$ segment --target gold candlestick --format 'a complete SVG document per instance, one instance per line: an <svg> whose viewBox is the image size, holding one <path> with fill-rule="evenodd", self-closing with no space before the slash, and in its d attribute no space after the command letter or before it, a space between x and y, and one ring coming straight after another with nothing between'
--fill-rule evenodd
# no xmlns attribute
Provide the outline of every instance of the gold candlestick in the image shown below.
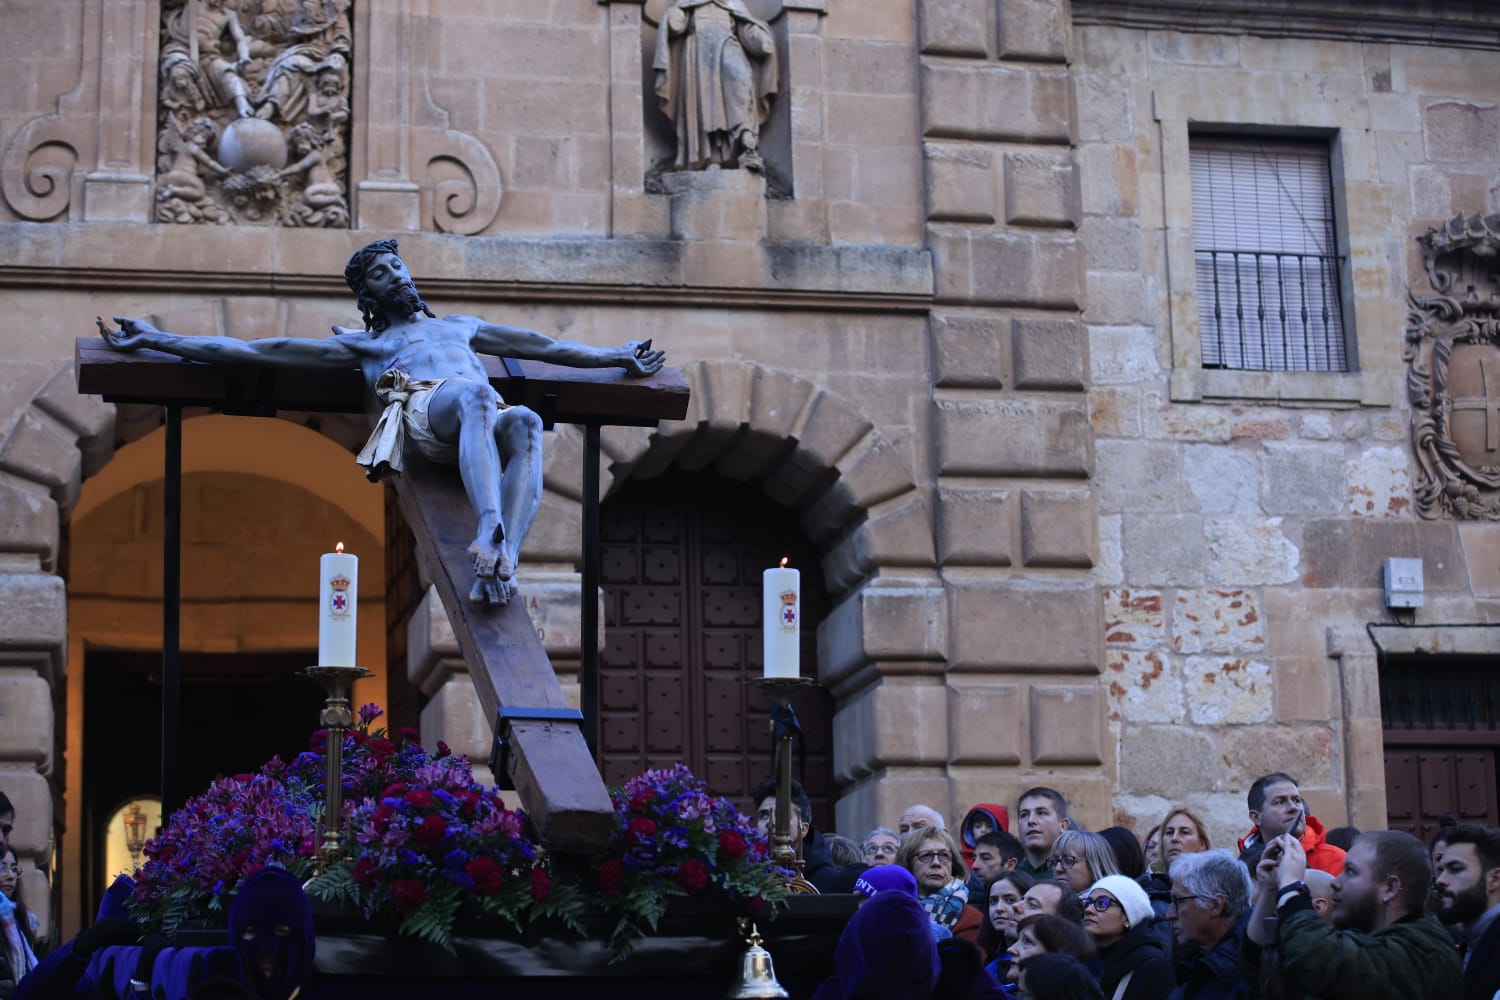
<svg viewBox="0 0 1500 1000"><path fill-rule="evenodd" d="M816 685L815 681L804 677L782 678L763 678L748 682L770 692L773 702L771 730L775 741L773 749L773 769L776 785L776 806L775 825L771 839L771 857L779 869L795 871L794 876L785 879L786 888L790 893L817 894L818 890L802 876L804 862L793 845L791 829L791 794L793 743L797 727L796 718L790 707L790 697L799 687ZM788 721L787 725L777 725L778 716ZM812 817L803 817L809 824Z"/></svg>
<svg viewBox="0 0 1500 1000"><path fill-rule="evenodd" d="M335 862L343 858L342 803L342 752L344 735L355 724L351 705L351 693L355 682L371 673L366 668L355 666L313 666L305 669L304 675L316 680L325 688L326 698L318 720L327 731L325 751L325 806L316 869L317 874L322 874Z"/></svg>

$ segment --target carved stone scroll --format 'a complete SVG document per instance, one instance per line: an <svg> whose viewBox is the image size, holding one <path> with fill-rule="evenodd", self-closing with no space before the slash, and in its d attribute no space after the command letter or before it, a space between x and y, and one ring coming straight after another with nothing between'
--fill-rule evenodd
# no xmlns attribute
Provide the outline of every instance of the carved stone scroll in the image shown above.
<svg viewBox="0 0 1500 1000"><path fill-rule="evenodd" d="M1470 520L1500 520L1500 263L1500 214L1485 216L1459 216L1419 237L1429 283L1435 294L1420 297L1408 292L1409 313L1403 356L1408 363L1407 384L1412 410L1412 440L1417 463L1416 509L1423 518L1447 517Z"/></svg>

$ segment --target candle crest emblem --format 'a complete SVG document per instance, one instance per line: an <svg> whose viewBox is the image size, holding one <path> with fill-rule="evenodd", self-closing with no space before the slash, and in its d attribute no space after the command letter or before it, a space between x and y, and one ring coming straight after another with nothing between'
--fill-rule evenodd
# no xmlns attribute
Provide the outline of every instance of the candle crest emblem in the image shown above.
<svg viewBox="0 0 1500 1000"><path fill-rule="evenodd" d="M782 629L786 631L794 631L799 627L798 602L798 595L796 591L786 590L780 594L781 607L780 622Z"/></svg>
<svg viewBox="0 0 1500 1000"><path fill-rule="evenodd" d="M350 609L349 590L352 580L342 575L337 575L329 581L330 586L329 611L332 617L343 618L347 616Z"/></svg>

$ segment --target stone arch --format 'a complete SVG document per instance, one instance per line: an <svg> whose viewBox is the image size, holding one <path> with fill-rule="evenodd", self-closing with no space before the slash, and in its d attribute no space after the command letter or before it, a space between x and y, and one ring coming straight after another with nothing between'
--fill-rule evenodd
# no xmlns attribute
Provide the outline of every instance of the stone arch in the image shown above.
<svg viewBox="0 0 1500 1000"><path fill-rule="evenodd" d="M832 597L838 601L884 568L934 568L935 551L928 499L915 481L908 457L881 432L857 405L826 388L787 372L736 359L693 362L682 370L693 390L685 419L651 428L606 427L601 434L600 491L607 496L628 480L650 478L673 466L689 470L708 469L736 481L755 482L778 504L798 511L807 536L823 550L823 572ZM572 427L560 429L548 448L544 503L528 545L529 558L575 564L580 547L582 432Z"/></svg>

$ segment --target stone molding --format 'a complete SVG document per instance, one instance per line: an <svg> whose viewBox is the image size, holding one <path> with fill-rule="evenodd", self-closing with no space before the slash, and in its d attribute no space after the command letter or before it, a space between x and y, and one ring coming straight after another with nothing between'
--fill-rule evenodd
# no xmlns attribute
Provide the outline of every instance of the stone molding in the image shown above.
<svg viewBox="0 0 1500 1000"><path fill-rule="evenodd" d="M1138 29L1249 35L1484 49L1500 48L1500 10L1484 0L1461 0L1438 5L1444 10L1435 13L1433 5L1389 1L1373 4L1359 0L1222 0L1212 3L1189 0L1072 0L1073 24L1113 26Z"/></svg>

